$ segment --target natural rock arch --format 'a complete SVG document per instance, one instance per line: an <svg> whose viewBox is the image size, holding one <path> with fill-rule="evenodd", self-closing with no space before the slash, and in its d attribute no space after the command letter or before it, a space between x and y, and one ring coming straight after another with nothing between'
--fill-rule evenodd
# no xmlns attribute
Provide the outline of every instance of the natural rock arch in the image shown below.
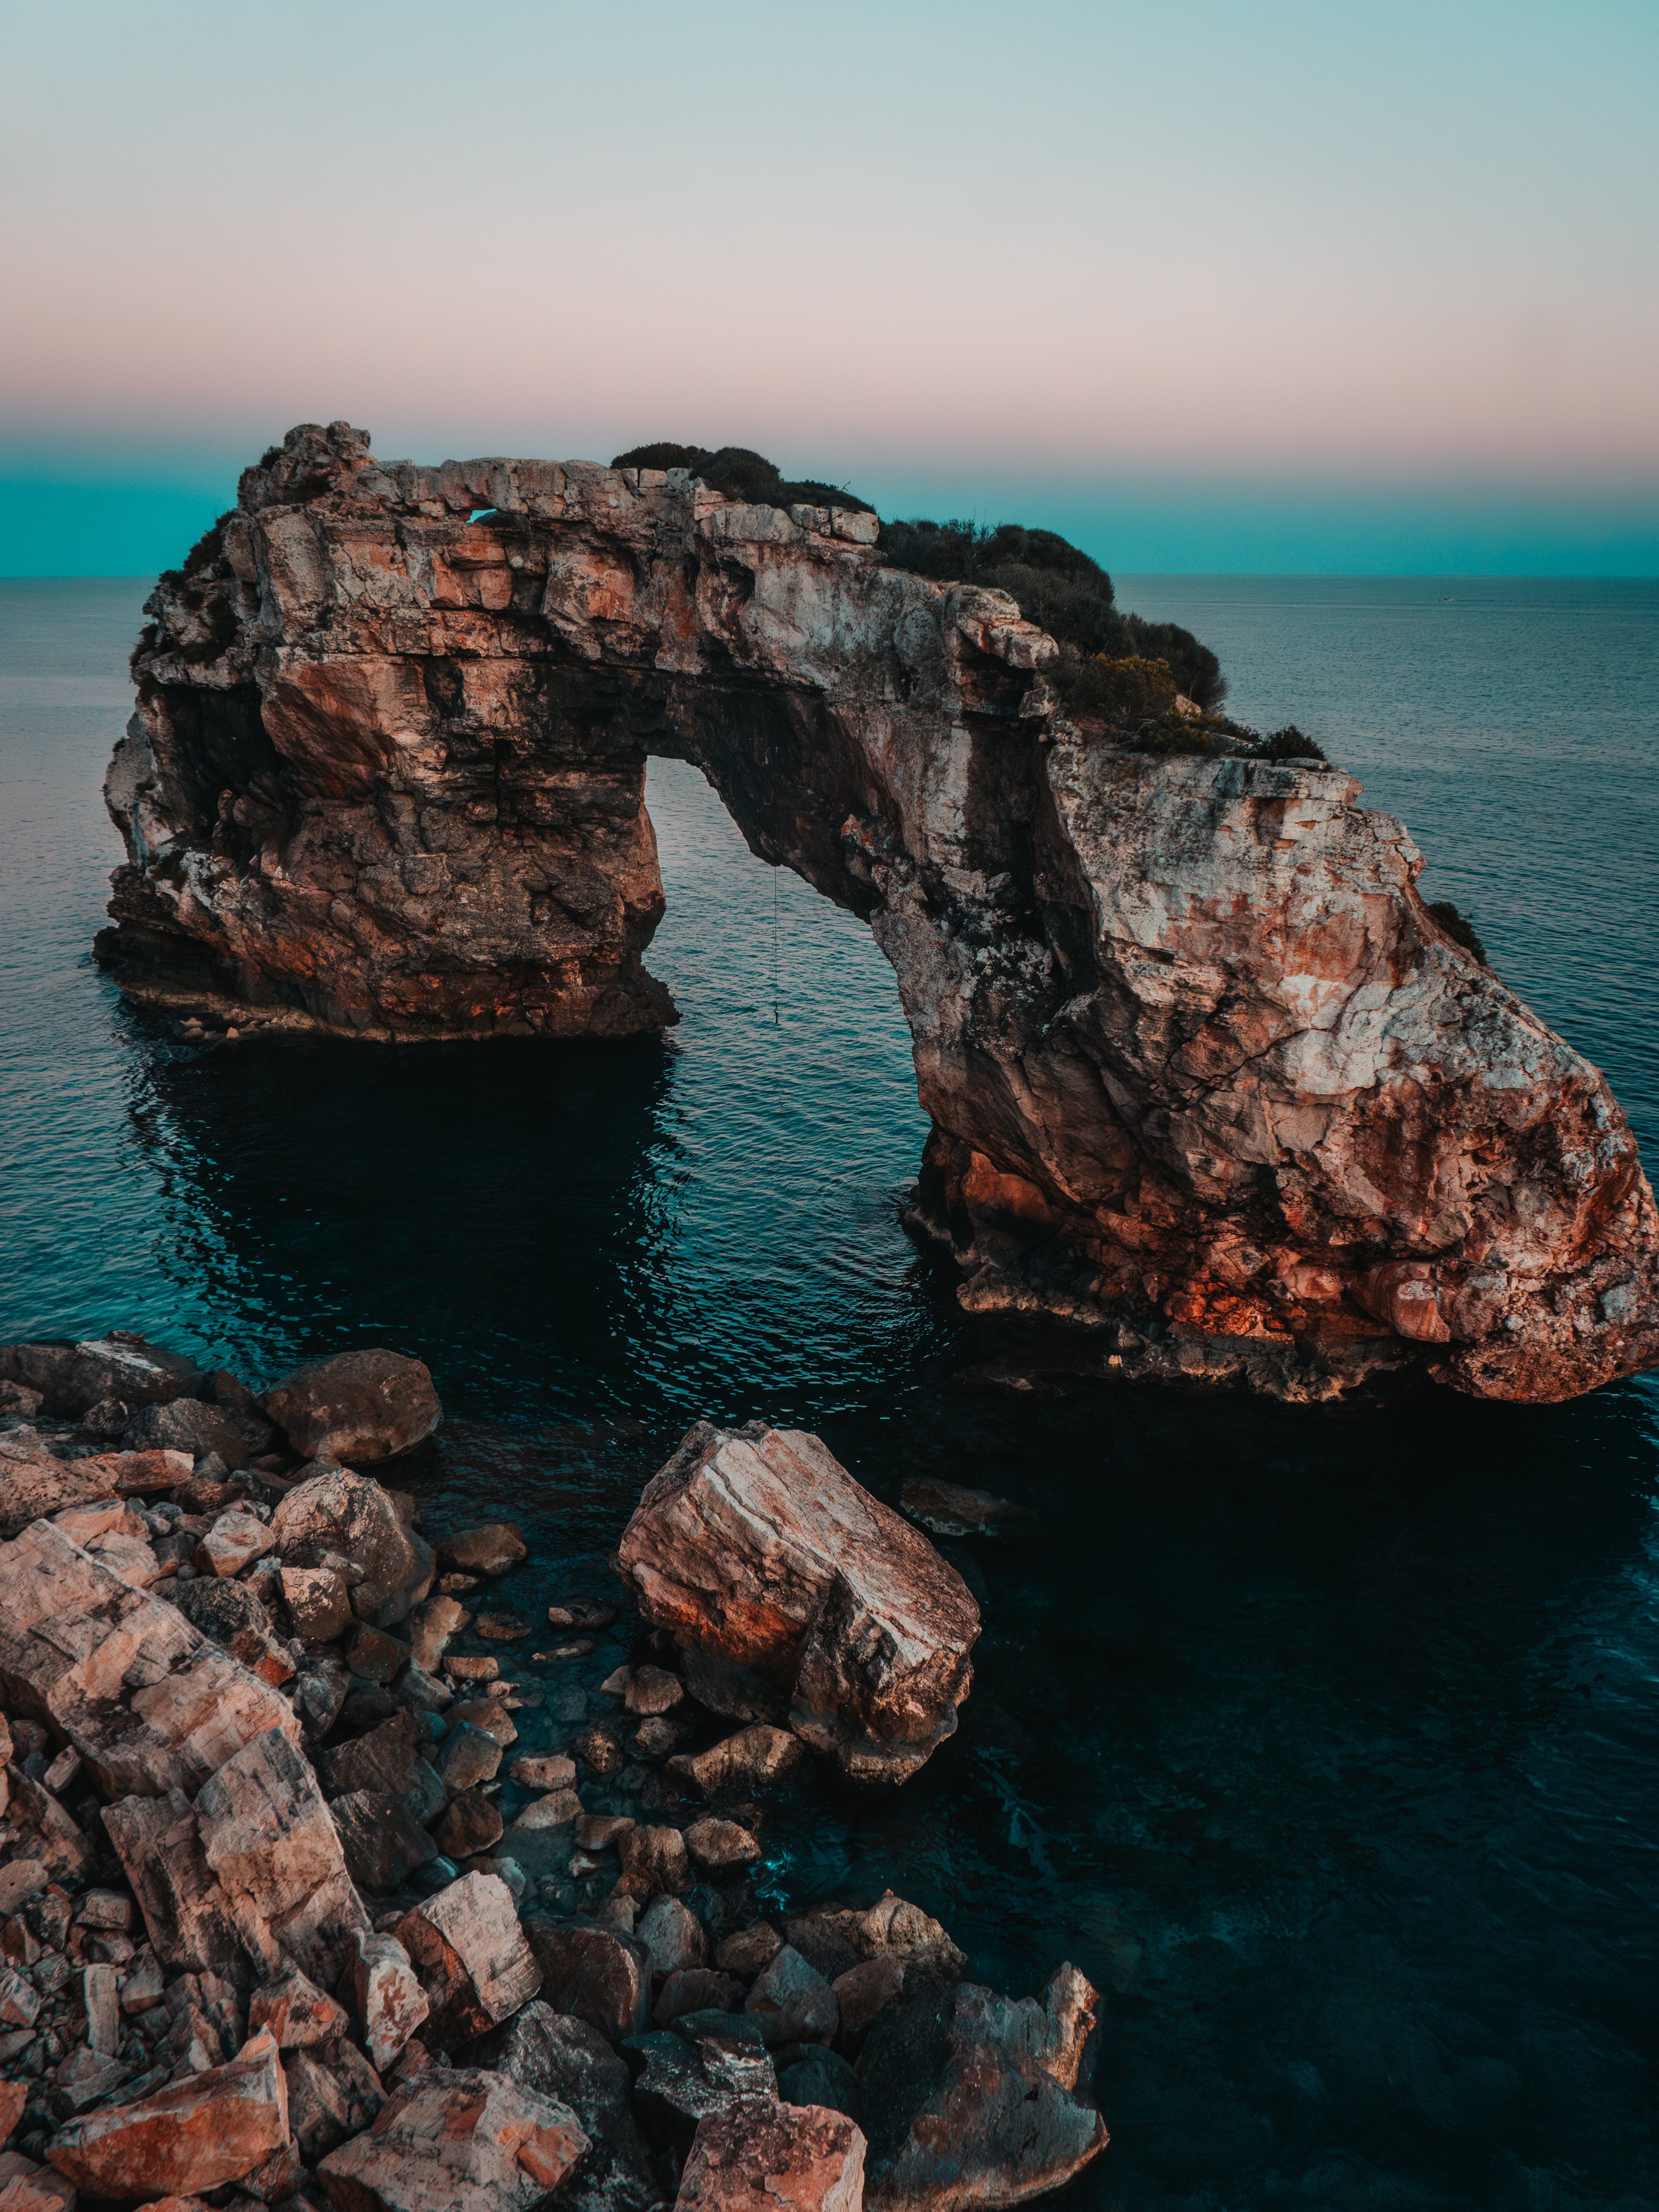
<svg viewBox="0 0 1659 2212"><path fill-rule="evenodd" d="M917 1216L957 1252L966 1306L1070 1322L1101 1368L1242 1380L1285 1395L1325 1397L1408 1353L1476 1394L1553 1400L1659 1360L1659 1222L1627 1123L1601 1078L1440 927L1413 889L1422 860L1400 823L1358 808L1358 784L1323 763L1136 757L1084 737L1042 676L1055 647L1003 594L901 574L882 564L870 514L743 505L678 472L532 461L378 465L361 431L304 425L242 477L238 508L156 592L134 665L140 705L111 767L106 796L129 847L98 953L134 995L175 1012L391 1038L513 1034L621 1036L675 1018L641 957L663 908L642 775L651 752L695 761L719 791L752 848L867 920L896 973L931 1136Z"/></svg>

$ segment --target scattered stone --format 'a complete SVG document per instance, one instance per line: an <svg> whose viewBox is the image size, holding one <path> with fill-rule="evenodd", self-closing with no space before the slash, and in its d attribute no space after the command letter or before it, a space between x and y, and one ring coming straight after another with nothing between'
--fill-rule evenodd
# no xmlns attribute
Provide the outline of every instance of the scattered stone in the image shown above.
<svg viewBox="0 0 1659 2212"><path fill-rule="evenodd" d="M952 2212L952 2208L1014 2204L1060 2188L1098 2154L1109 2138L1079 2075L1097 2011L1097 1994L1068 1963L1058 1970L1041 1997L1014 2000L970 1984L938 1985L884 2012L872 2027L857 2070L870 2148L866 2200L880 2212Z"/></svg>
<svg viewBox="0 0 1659 2212"><path fill-rule="evenodd" d="M861 2118L861 2103L854 2067L840 2052L826 2048L813 2049L778 2073L779 2096L786 2103L798 2106L820 2106L841 2112L857 2123Z"/></svg>
<svg viewBox="0 0 1659 2212"><path fill-rule="evenodd" d="M651 2014L657 2026L666 2027L690 2014L708 2011L730 2013L743 1997L743 1984L735 1976L705 1966L679 1968L667 1975Z"/></svg>
<svg viewBox="0 0 1659 2212"><path fill-rule="evenodd" d="M661 1893L681 1896L692 1886L692 1874L684 1838L678 1829L664 1826L636 1826L630 1833L618 1839L617 1847L622 1864L623 1884L631 1893L643 1900Z"/></svg>
<svg viewBox="0 0 1659 2212"><path fill-rule="evenodd" d="M568 2107L497 2073L457 2068L428 2074L374 2130L330 2152L318 2171L336 2212L533 2212L562 2182L589 2148L589 2139Z"/></svg>
<svg viewBox="0 0 1659 2212"><path fill-rule="evenodd" d="M533 1915L524 1922L524 1930L541 1972L543 1999L556 2014L574 2015L614 2043L646 2028L653 1967L647 1946L623 1930L580 1919L558 1923Z"/></svg>
<svg viewBox="0 0 1659 2212"><path fill-rule="evenodd" d="M295 1662L260 1595L246 1583L206 1575L180 1586L172 1601L191 1624L269 1684L277 1687L294 1678Z"/></svg>
<svg viewBox="0 0 1659 2212"><path fill-rule="evenodd" d="M968 1960L941 1925L914 1905L888 1891L867 1909L823 1908L787 1922L788 1942L821 1973L832 1980L863 1961L896 1957L924 1968L938 1980L959 1980Z"/></svg>
<svg viewBox="0 0 1659 2212"><path fill-rule="evenodd" d="M441 1538L436 1547L439 1562L447 1570L476 1576L500 1576L527 1558L527 1547L517 1526L510 1523L489 1524Z"/></svg>
<svg viewBox="0 0 1659 2212"><path fill-rule="evenodd" d="M356 1466L378 1462L409 1451L436 1431L442 1412L428 1370L422 1362L380 1348L343 1353L296 1367L264 1395L264 1410L301 1455Z"/></svg>
<svg viewBox="0 0 1659 2212"><path fill-rule="evenodd" d="M284 1566L281 1572L282 1590L295 1632L310 1642L331 1643L342 1635L353 1620L349 1588L343 1575L329 1567L304 1568Z"/></svg>
<svg viewBox="0 0 1659 2212"><path fill-rule="evenodd" d="M660 1716L653 1716L643 1721L631 1740L631 1747L637 1758L651 1760L663 1759L674 1751L688 1732L683 1723Z"/></svg>
<svg viewBox="0 0 1659 2212"><path fill-rule="evenodd" d="M696 1917L678 1897L659 1894L635 1923L638 1940L646 1947L653 1972L662 1977L708 1964L708 1950L707 1932Z"/></svg>
<svg viewBox="0 0 1659 2212"><path fill-rule="evenodd" d="M500 1662L492 1655L451 1655L445 1660L445 1672L457 1680L468 1682L495 1681L500 1674Z"/></svg>
<svg viewBox="0 0 1659 2212"><path fill-rule="evenodd" d="M134 1413L122 1433L121 1443L129 1452L167 1449L185 1453L193 1462L216 1453L228 1471L243 1469L252 1457L267 1450L276 1437L268 1424L256 1417L250 1419L231 1410L193 1397L181 1397L167 1402L149 1405Z"/></svg>
<svg viewBox="0 0 1659 2212"><path fill-rule="evenodd" d="M412 1655L410 1645L382 1630L365 1623L360 1625L347 1645L345 1657L350 1672L360 1680L382 1686L389 1686Z"/></svg>
<svg viewBox="0 0 1659 2212"><path fill-rule="evenodd" d="M902 1484L899 1500L904 1511L935 1532L950 1536L994 1530L997 1524L1008 1519L1015 1510L1011 1501L986 1492L959 1486L933 1477L911 1477Z"/></svg>
<svg viewBox="0 0 1659 2212"><path fill-rule="evenodd" d="M669 1760L669 1771L692 1782L706 1797L734 1787L756 1788L780 1780L799 1765L805 1755L800 1740L788 1730L763 1723L750 1727L696 1755L681 1754Z"/></svg>
<svg viewBox="0 0 1659 2212"><path fill-rule="evenodd" d="M343 2008L297 1970L254 1990L249 1999L247 2020L251 2033L266 2027L280 2049L312 2048L331 2040L348 2026L348 2016ZM356 1940L360 1943L366 1939L361 1930Z"/></svg>
<svg viewBox="0 0 1659 2212"><path fill-rule="evenodd" d="M569 1639L553 1645L550 1649L532 1653L532 1659L544 1662L562 1662L588 1656L595 1648L593 1639L584 1637Z"/></svg>
<svg viewBox="0 0 1659 2212"><path fill-rule="evenodd" d="M404 1703L424 1712L435 1714L446 1711L453 1701L453 1692L449 1685L428 1674L416 1662L411 1661L398 1685L398 1694Z"/></svg>
<svg viewBox="0 0 1659 2212"><path fill-rule="evenodd" d="M472 1615L453 1596L441 1594L426 1599L412 1617L410 1623L412 1655L416 1663L428 1671L436 1669L451 1639L469 1626Z"/></svg>
<svg viewBox="0 0 1659 2212"><path fill-rule="evenodd" d="M196 1547L195 1563L204 1573L228 1577L241 1573L252 1562L275 1549L276 1540L269 1527L251 1513L234 1510L219 1516Z"/></svg>
<svg viewBox="0 0 1659 2212"><path fill-rule="evenodd" d="M841 2036L850 2047L856 2047L878 2014L905 1995L911 1974L904 1957L895 1955L865 1961L836 1977L831 1984L841 2014Z"/></svg>
<svg viewBox="0 0 1659 2212"><path fill-rule="evenodd" d="M619 1736L614 1727L605 1723L598 1723L584 1730L573 1740L571 1748L575 1758L592 1773L603 1777L617 1771L624 1764L624 1754Z"/></svg>
<svg viewBox="0 0 1659 2212"><path fill-rule="evenodd" d="M325 1791L331 1796L367 1791L404 1799L414 1786L416 1748L422 1739L422 1729L414 1714L404 1708L362 1735L341 1744L321 1749L315 1760Z"/></svg>
<svg viewBox="0 0 1659 2212"><path fill-rule="evenodd" d="M684 1686L679 1677L667 1670L647 1664L633 1670L624 1690L623 1702L627 1711L638 1716L663 1714L679 1704L685 1695Z"/></svg>
<svg viewBox="0 0 1659 2212"><path fill-rule="evenodd" d="M356 1616L381 1628L397 1625L428 1594L434 1571L433 1555L422 1539L406 1528L388 1493L370 1478L342 1468L319 1473L291 1489L276 1507L270 1526L286 1567L333 1565L340 1556L362 1571L351 1593Z"/></svg>
<svg viewBox="0 0 1659 2212"><path fill-rule="evenodd" d="M376 1790L349 1792L335 1799L330 1808L348 1869L358 1887L382 1896L398 1887L414 1869L438 1857L440 1846L400 1798Z"/></svg>
<svg viewBox="0 0 1659 2212"><path fill-rule="evenodd" d="M354 2006L371 2060L382 2072L404 2051L415 2032L429 2016L429 2002L404 1946L392 1935L368 1932L358 1935L355 1957L348 1970Z"/></svg>
<svg viewBox="0 0 1659 2212"><path fill-rule="evenodd" d="M289 2052L283 2063L289 2106L289 2119L294 2142L305 2158L315 2159L343 2141L351 2130L352 2102L348 2085L312 2052L302 2049Z"/></svg>
<svg viewBox="0 0 1659 2212"><path fill-rule="evenodd" d="M797 2042L829 2041L839 2028L839 2008L830 1984L796 1951L786 1943L757 1979L745 2002L745 2010L757 2020L768 2045Z"/></svg>
<svg viewBox="0 0 1659 2212"><path fill-rule="evenodd" d="M717 1966L750 1980L761 1973L783 1948L784 1939L777 1929L766 1922L757 1922L723 1940L715 1951Z"/></svg>
<svg viewBox="0 0 1659 2212"><path fill-rule="evenodd" d="M638 1823L627 1816L604 1814L583 1814L576 1821L575 1837L578 1844L584 1850L599 1852L616 1848L621 1838L635 1828Z"/></svg>
<svg viewBox="0 0 1659 2212"><path fill-rule="evenodd" d="M557 2013L538 1999L526 2005L510 2024L479 2047L489 2054L488 2062L521 2087L560 2103L573 2113L592 2146L578 2174L567 2187L576 2212L647 2212L660 2202L662 2191L651 2166L649 2151L632 2113L629 2068L595 2028L581 2019Z"/></svg>
<svg viewBox="0 0 1659 2212"><path fill-rule="evenodd" d="M700 2124L744 2100L773 2104L776 2095L772 2063L765 2050L737 2033L710 2031L694 2042L676 2031L652 2030L633 2039L629 2046L645 2058L644 2069L634 2087L634 2107L641 2124L656 2146L687 2159Z"/></svg>
<svg viewBox="0 0 1659 2212"><path fill-rule="evenodd" d="M520 1639L531 1633L530 1625L514 1608L498 1605L481 1608L475 1618L474 1631L479 1636L491 1641L510 1641Z"/></svg>
<svg viewBox="0 0 1659 2212"><path fill-rule="evenodd" d="M465 1721L452 1726L433 1762L447 1794L457 1795L496 1776L503 1750L493 1735Z"/></svg>
<svg viewBox="0 0 1659 2212"><path fill-rule="evenodd" d="M690 1825L684 1832L684 1843L693 1859L704 1869L720 1869L756 1863L762 1856L760 1844L750 1831L734 1821L706 1817Z"/></svg>
<svg viewBox="0 0 1659 2212"><path fill-rule="evenodd" d="M438 1589L445 1594L456 1594L469 1591L477 1587L479 1577L461 1573L445 1573L438 1580Z"/></svg>
<svg viewBox="0 0 1659 2212"><path fill-rule="evenodd" d="M50 2161L80 2191L96 2199L191 2194L238 2180L283 2146L289 2136L286 2083L275 2039L264 2030L251 2039L235 2060L178 2081L136 2103L97 2110L70 2122L49 2145Z"/></svg>
<svg viewBox="0 0 1659 2212"><path fill-rule="evenodd" d="M490 1736L504 1750L518 1740L518 1729L496 1691L493 1691L483 1697L453 1705L449 1712L449 1720L452 1726L464 1723L481 1729Z"/></svg>
<svg viewBox="0 0 1659 2212"><path fill-rule="evenodd" d="M685 2212L860 2212L864 2201L866 2139L856 2124L841 2110L750 2098L736 2100L699 2122L676 2204Z"/></svg>
<svg viewBox="0 0 1659 2212"><path fill-rule="evenodd" d="M548 1790L574 1788L576 1778L575 1762L565 1755L555 1754L544 1756L524 1756L515 1760L509 1770L512 1779L524 1787Z"/></svg>
<svg viewBox="0 0 1659 2212"><path fill-rule="evenodd" d="M423 2039L437 2049L448 2049L496 2025L538 1992L543 1975L518 1921L512 1893L500 1875L471 1873L409 1912L395 1930L427 1994L431 2013Z"/></svg>
<svg viewBox="0 0 1659 2212"><path fill-rule="evenodd" d="M202 1370L188 1359L155 1346L131 1332L113 1332L108 1338L76 1342L56 1340L0 1346L0 1376L40 1393L46 1411L56 1418L76 1419L100 1401L118 1398L132 1407L164 1402L192 1394L202 1382Z"/></svg>
<svg viewBox="0 0 1659 2212"><path fill-rule="evenodd" d="M574 1628L597 1632L611 1626L617 1617L619 1607L593 1599L577 1596L549 1607L546 1616L550 1626L559 1628Z"/></svg>
<svg viewBox="0 0 1659 2212"><path fill-rule="evenodd" d="M496 1805L480 1790L473 1787L457 1795L431 1832L440 1850L458 1862L490 1850L503 1834L504 1823ZM515 1826L524 1825L522 1819Z"/></svg>
<svg viewBox="0 0 1659 2212"><path fill-rule="evenodd" d="M512 1824L515 1831L531 1831L560 1826L576 1820L581 1814L580 1801L574 1790L567 1789L552 1791L533 1802L520 1811Z"/></svg>

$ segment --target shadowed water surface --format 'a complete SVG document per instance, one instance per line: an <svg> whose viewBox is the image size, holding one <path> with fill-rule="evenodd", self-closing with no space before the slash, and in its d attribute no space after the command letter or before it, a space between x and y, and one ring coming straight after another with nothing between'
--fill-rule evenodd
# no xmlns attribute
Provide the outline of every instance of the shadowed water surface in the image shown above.
<svg viewBox="0 0 1659 2212"><path fill-rule="evenodd" d="M976 1682L959 1735L896 1798L786 1803L770 1830L764 1893L778 1905L895 1886L945 1918L985 1978L1030 1990L1068 1955L1107 1993L1099 2087L1115 2141L1072 2197L1089 2208L1491 2207L1500 2212L1632 2212L1659 2203L1653 2100L1659 1727L1655 1390L1640 1382L1553 1410L1481 1407L1442 1393L1324 1415L1135 1394L1022 1404L956 1386L977 1341L894 1218L924 1136L891 977L861 927L754 860L694 772L659 762L649 776L670 909L651 957L685 1017L666 1042L614 1047L182 1047L126 1008L85 960L116 850L97 787L128 702L122 667L145 586L118 581L0 585L0 1336L137 1326L264 1381L300 1352L388 1340L429 1359L453 1418L438 1446L408 1466L432 1527L510 1512L533 1545L507 1589L531 1614L564 1589L605 1587L605 1558L642 1483L690 1419L769 1416L813 1427L879 1493L921 1472L998 1491L1023 1510L995 1538L945 1542L986 1607ZM1652 1161L1659 1130L1659 947L1652 895L1659 592L1644 585L1134 578L1125 603L1189 623L1219 648L1245 719L1309 727L1413 829L1430 860L1424 889L1468 907L1504 975L1609 1073ZM559 1692L595 1683L626 1651L624 1620L587 1660L514 1669L553 1687L520 1747L553 1741Z"/></svg>

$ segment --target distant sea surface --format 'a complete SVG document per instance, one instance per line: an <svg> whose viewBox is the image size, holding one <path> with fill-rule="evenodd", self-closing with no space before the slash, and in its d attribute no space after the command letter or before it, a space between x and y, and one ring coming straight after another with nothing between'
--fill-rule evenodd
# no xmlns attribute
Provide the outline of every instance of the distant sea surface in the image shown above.
<svg viewBox="0 0 1659 2212"><path fill-rule="evenodd" d="M925 1136L892 977L861 926L754 859L695 771L654 762L648 780L669 908L649 958L684 1016L666 1039L616 1046L184 1045L122 1000L88 959L118 849L99 785L131 702L125 670L144 581L0 582L0 1340L135 1328L263 1383L300 1355L388 1342L430 1362L450 1416L439 1443L404 1465L434 1528L485 1516L518 1519L532 1552L506 1587L531 1615L565 1589L606 1587L605 1556L641 1487L691 1419L768 1418L813 1429L880 1495L921 1472L999 1492L1024 1510L997 1537L942 1542L981 1595L986 1625L961 1731L896 1797L786 1803L770 1829L763 1893L775 1909L898 1889L945 1921L984 1979L1028 1991L1067 1956L1105 1993L1098 2089L1113 2143L1066 2201L1093 2211L1652 2212L1659 2206L1659 1389L1639 1381L1559 1408L1505 1409L1443 1393L1322 1413L1140 1393L1011 1402L963 1388L979 1344L939 1264L912 1249L896 1218ZM1221 653L1235 714L1266 730L1294 720L1364 781L1366 804L1404 817L1427 858L1424 891L1465 908L1507 981L1608 1074L1654 1167L1659 1139L1659 584L1130 576L1120 603L1189 625ZM559 1678L592 1686L625 1651L616 1635Z"/></svg>

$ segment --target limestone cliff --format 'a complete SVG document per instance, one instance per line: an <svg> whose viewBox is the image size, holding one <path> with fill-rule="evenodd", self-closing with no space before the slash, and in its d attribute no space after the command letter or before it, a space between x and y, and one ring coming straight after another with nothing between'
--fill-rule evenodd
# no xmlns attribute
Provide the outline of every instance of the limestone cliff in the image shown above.
<svg viewBox="0 0 1659 2212"><path fill-rule="evenodd" d="M430 467L374 462L362 432L304 426L242 478L239 508L155 593L135 665L140 703L106 787L130 853L98 950L129 991L169 1009L386 1036L624 1034L675 1018L640 959L663 906L641 778L650 752L696 761L756 849L867 920L896 969L932 1135L916 1215L963 1262L964 1304L1069 1320L1104 1367L1241 1378L1290 1396L1325 1396L1415 1346L1440 1377L1489 1396L1553 1400L1659 1361L1659 1222L1627 1123L1600 1077L1439 927L1413 889L1422 860L1401 824L1357 807L1358 783L1324 764L1127 755L1066 721L1042 672L1056 648L1005 596L884 568L869 514L743 505L680 473L496 459Z"/></svg>

